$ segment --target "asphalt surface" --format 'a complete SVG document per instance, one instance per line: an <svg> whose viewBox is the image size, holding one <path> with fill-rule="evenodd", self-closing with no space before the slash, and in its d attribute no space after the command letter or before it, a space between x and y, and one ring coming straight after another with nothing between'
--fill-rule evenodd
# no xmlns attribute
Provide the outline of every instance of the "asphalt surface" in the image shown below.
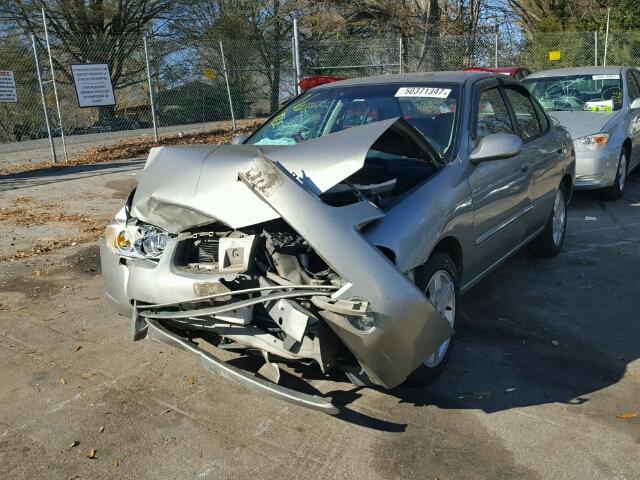
<svg viewBox="0 0 640 480"><path fill-rule="evenodd" d="M391 392L353 388L339 377L320 378L311 371L301 371L319 391L330 394L344 405L342 416L331 417L265 397L204 371L187 354L147 340L132 343L127 320L111 312L103 300L96 243L81 243L51 252L0 264L0 477L12 479L55 478L215 479L285 478L558 479L640 479L640 418L617 418L640 410L640 176L632 173L624 200L605 203L589 192L577 194L570 209L567 239L561 255L548 261L533 259L523 250L462 298L463 312L451 361L444 375L423 389L399 388ZM0 208L31 201L35 210L82 213L100 218L116 211L136 179L141 163L122 162L44 173L32 173L0 178ZM80 226L50 223L22 226L9 223L0 219L0 256L10 256L45 237L64 238Z"/></svg>

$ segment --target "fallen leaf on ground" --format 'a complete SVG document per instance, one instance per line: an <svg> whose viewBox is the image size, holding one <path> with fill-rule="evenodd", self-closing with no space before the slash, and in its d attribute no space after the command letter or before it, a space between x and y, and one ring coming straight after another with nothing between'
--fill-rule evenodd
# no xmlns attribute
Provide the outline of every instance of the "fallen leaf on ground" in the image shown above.
<svg viewBox="0 0 640 480"><path fill-rule="evenodd" d="M87 458L91 459L95 459L96 457L97 450L93 448L90 448L87 454Z"/></svg>
<svg viewBox="0 0 640 480"><path fill-rule="evenodd" d="M163 411L162 410L161 415L164 415L171 412L171 410L169 409L167 409Z"/></svg>
<svg viewBox="0 0 640 480"><path fill-rule="evenodd" d="M95 374L91 372L87 372L81 375L83 379L88 379L95 375Z"/></svg>
<svg viewBox="0 0 640 480"><path fill-rule="evenodd" d="M76 352L82 349L82 346L77 346L74 350L74 352Z"/></svg>
<svg viewBox="0 0 640 480"><path fill-rule="evenodd" d="M66 382L64 378L60 378L60 383L64 385L65 383L66 385Z"/></svg>
<svg viewBox="0 0 640 480"><path fill-rule="evenodd" d="M117 468L119 464L119 460L118 459L114 459L113 462L114 469L115 468Z"/></svg>
<svg viewBox="0 0 640 480"><path fill-rule="evenodd" d="M616 416L618 417L616 418L623 419L630 419L638 417L639 414L635 412L627 412Z"/></svg>
<svg viewBox="0 0 640 480"><path fill-rule="evenodd" d="M99 431L99 433L102 433L103 432L105 428L104 426L100 426Z"/></svg>
<svg viewBox="0 0 640 480"><path fill-rule="evenodd" d="M195 378L193 377L188 377L187 379L187 383L192 385L195 384Z"/></svg>
<svg viewBox="0 0 640 480"><path fill-rule="evenodd" d="M78 444L79 446L79 441L74 441L70 444L69 448L72 448L77 446Z"/></svg>

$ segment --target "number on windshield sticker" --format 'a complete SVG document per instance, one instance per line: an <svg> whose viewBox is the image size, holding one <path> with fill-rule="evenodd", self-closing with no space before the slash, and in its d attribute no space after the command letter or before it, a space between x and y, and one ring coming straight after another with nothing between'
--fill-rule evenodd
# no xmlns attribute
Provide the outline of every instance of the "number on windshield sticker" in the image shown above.
<svg viewBox="0 0 640 480"><path fill-rule="evenodd" d="M394 97L416 97L437 98L444 99L448 97L452 89L445 88L427 87L402 87L398 89Z"/></svg>

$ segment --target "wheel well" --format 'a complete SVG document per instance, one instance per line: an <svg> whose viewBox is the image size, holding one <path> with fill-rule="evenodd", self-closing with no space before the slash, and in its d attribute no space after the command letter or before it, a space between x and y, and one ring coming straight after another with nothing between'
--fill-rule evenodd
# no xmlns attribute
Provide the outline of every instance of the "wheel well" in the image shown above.
<svg viewBox="0 0 640 480"><path fill-rule="evenodd" d="M462 248L458 240L454 237L449 236L442 239L437 243L432 252L440 252L448 254L452 259L457 268L459 275L462 271L463 267L463 255Z"/></svg>
<svg viewBox="0 0 640 480"><path fill-rule="evenodd" d="M632 143L630 139L628 137L623 143L623 147L625 150L628 156L629 157L630 157L632 148Z"/></svg>
<svg viewBox="0 0 640 480"><path fill-rule="evenodd" d="M562 180L560 186L564 186L565 192L568 196L568 197L566 200L568 204L571 200L573 195L573 182L572 178L569 174L565 174Z"/></svg>

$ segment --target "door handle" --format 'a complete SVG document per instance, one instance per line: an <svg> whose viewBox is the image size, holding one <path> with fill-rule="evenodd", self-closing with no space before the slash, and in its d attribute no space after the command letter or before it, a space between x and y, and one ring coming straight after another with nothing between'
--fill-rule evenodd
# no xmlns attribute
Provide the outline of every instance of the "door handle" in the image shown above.
<svg viewBox="0 0 640 480"><path fill-rule="evenodd" d="M530 165L528 162L522 162L521 165L521 172L524 174L528 172Z"/></svg>

